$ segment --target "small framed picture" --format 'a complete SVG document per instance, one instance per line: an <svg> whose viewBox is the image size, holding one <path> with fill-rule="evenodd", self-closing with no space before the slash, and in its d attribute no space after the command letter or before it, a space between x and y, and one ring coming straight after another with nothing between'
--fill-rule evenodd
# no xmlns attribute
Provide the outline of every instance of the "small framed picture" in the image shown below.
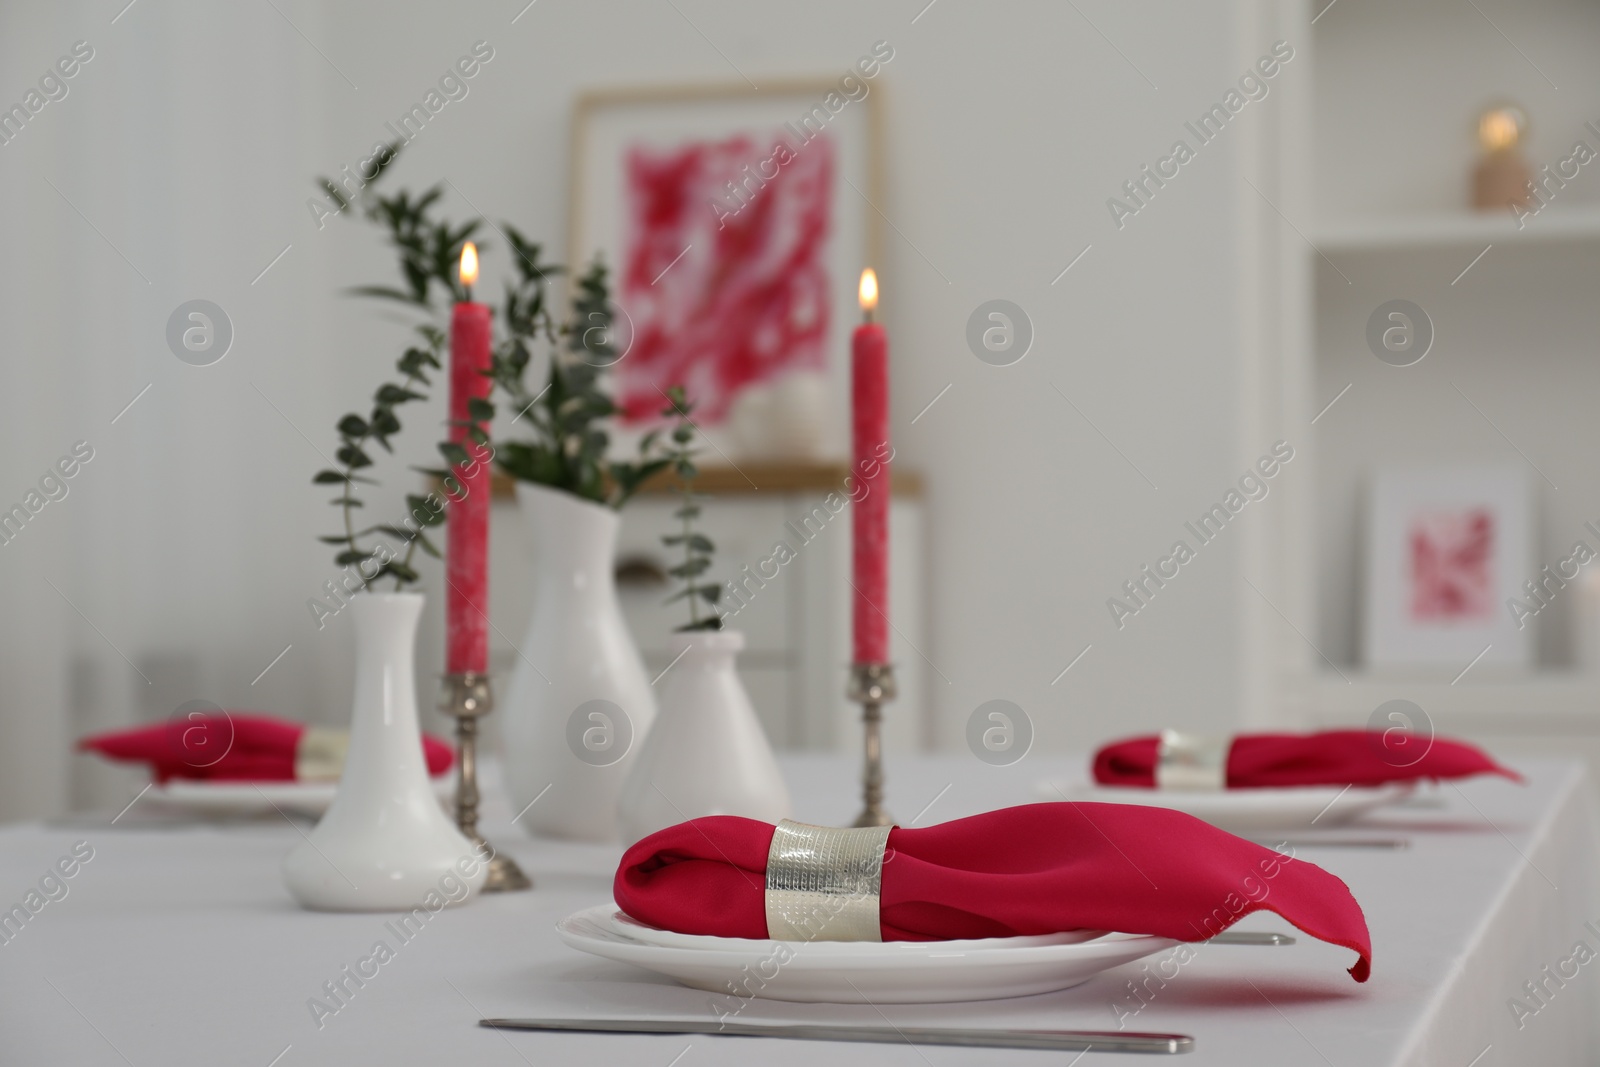
<svg viewBox="0 0 1600 1067"><path fill-rule="evenodd" d="M1388 468L1374 478L1368 520L1364 640L1364 660L1369 667L1431 666L1461 670L1471 663L1527 667L1532 662L1532 625L1507 607L1534 573L1531 491L1525 472L1515 466Z"/></svg>
<svg viewBox="0 0 1600 1067"><path fill-rule="evenodd" d="M753 460L835 461L848 457L849 333L860 320L856 294L861 269L877 265L882 202L878 83L852 73L844 77L747 86L641 88L587 93L577 101L574 123L567 265L580 272L597 257L608 267L617 321L610 389L621 410L613 449L627 453L641 434L659 426L667 387L683 385L711 448L706 462Z"/></svg>

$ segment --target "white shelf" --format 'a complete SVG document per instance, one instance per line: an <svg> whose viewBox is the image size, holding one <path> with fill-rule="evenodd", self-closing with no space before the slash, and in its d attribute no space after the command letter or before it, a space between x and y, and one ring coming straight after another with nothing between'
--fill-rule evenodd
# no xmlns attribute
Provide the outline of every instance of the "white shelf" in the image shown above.
<svg viewBox="0 0 1600 1067"><path fill-rule="evenodd" d="M1600 735L1600 677L1575 671L1541 671L1473 680L1470 675L1453 686L1446 680L1421 680L1399 676L1374 675L1346 668L1346 678L1328 672L1318 673L1311 686L1312 718L1322 725L1363 726L1380 704L1393 699L1412 700L1439 725L1523 734Z"/></svg>
<svg viewBox="0 0 1600 1067"><path fill-rule="evenodd" d="M1600 206L1562 209L1553 205L1534 216L1523 219L1521 229L1509 211L1478 214L1463 212L1366 217L1330 222L1315 229L1315 244L1323 253L1392 251L1471 248L1477 251L1487 245L1522 245L1600 241Z"/></svg>

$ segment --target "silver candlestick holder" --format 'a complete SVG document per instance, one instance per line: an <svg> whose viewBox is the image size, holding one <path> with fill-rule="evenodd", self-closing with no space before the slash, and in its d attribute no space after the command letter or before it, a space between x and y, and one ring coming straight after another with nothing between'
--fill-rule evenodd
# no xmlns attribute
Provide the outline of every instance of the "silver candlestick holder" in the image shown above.
<svg viewBox="0 0 1600 1067"><path fill-rule="evenodd" d="M852 826L867 827L893 825L893 819L883 808L883 792L884 778L881 728L883 704L897 696L892 665L888 663L858 662L851 665L847 690L848 699L862 704L864 737L863 796L864 808Z"/></svg>
<svg viewBox="0 0 1600 1067"><path fill-rule="evenodd" d="M503 892L531 889L533 884L512 859L490 847L477 829L480 794L477 778L477 741L479 720L494 709L489 675L472 672L447 674L444 678L444 695L439 709L456 719L459 769L456 797L456 819L458 827L481 854L487 851L491 856L483 892Z"/></svg>

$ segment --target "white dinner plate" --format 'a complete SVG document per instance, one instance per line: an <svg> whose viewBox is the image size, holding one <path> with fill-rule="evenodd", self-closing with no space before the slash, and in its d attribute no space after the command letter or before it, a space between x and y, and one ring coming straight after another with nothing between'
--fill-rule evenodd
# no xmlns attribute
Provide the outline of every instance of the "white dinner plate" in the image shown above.
<svg viewBox="0 0 1600 1067"><path fill-rule="evenodd" d="M270 813L276 810L320 817L331 804L337 790L338 781L282 781L266 782L189 780L173 779L165 783L152 785L143 798L166 807L209 815L244 815ZM447 772L431 780L436 794L443 802L453 794L455 776Z"/></svg>
<svg viewBox="0 0 1600 1067"><path fill-rule="evenodd" d="M612 912L609 921L615 931L630 939L664 947L702 949L725 949L733 947L770 949L776 942L766 939L742 939L705 935L685 934L649 926L618 910ZM1081 930L1042 935L987 939L949 940L938 943L950 952L968 948L1017 947L1080 943L1105 936L1110 931L1098 930ZM817 941L809 944L808 950L825 955L847 956L858 953L858 947L867 942Z"/></svg>
<svg viewBox="0 0 1600 1067"><path fill-rule="evenodd" d="M1176 941L1149 935L1080 932L1034 937L925 942L793 942L673 935L634 923L608 904L578 912L557 924L558 936L573 949L651 970L689 987L732 996L805 1002L910 1003L990 1000L1052 992L1080 984L1101 972L1176 945ZM693 944L667 944L671 938L684 938Z"/></svg>
<svg viewBox="0 0 1600 1067"><path fill-rule="evenodd" d="M1235 789L1210 792L1121 787L1090 786L1044 781L1035 786L1035 795L1045 801L1085 801L1166 807L1188 813L1229 832L1240 834L1286 831L1300 831L1343 826L1377 808L1402 801L1412 793L1416 783L1396 783L1374 787L1312 787Z"/></svg>

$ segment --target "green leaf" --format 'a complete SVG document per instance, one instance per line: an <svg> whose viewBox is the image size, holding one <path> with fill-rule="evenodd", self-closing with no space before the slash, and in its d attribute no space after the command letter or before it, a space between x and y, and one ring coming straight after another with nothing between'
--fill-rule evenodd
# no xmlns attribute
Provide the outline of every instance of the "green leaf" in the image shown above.
<svg viewBox="0 0 1600 1067"><path fill-rule="evenodd" d="M415 541L426 553L435 558L443 558L437 547L423 534L419 532L415 536Z"/></svg>
<svg viewBox="0 0 1600 1067"><path fill-rule="evenodd" d="M412 295L411 302L423 306L430 306L427 298L427 294L430 278L427 269L413 258L404 258L401 263L402 273L404 274Z"/></svg>
<svg viewBox="0 0 1600 1067"><path fill-rule="evenodd" d="M711 604L716 604L720 598L722 590L721 586L699 586L695 591L706 601Z"/></svg>
<svg viewBox="0 0 1600 1067"><path fill-rule="evenodd" d="M425 370L438 365L438 361L429 350L414 347L409 349L396 361L396 367L403 374L417 377L426 382Z"/></svg>
<svg viewBox="0 0 1600 1067"><path fill-rule="evenodd" d="M341 484L345 483L347 479L345 475L337 471L329 469L324 469L316 473L313 480L314 484Z"/></svg>
<svg viewBox="0 0 1600 1067"><path fill-rule="evenodd" d="M469 397L467 402L469 417L479 422L491 421L495 414L495 406L485 398L475 397Z"/></svg>
<svg viewBox="0 0 1600 1067"><path fill-rule="evenodd" d="M402 425L392 411L386 407L382 407L374 412L371 427L373 433L382 439L399 432ZM388 447L385 440L384 445Z"/></svg>
<svg viewBox="0 0 1600 1067"><path fill-rule="evenodd" d="M428 398L424 395L391 383L386 383L377 390L376 398L378 403L384 405L393 405L402 403L412 400L423 400Z"/></svg>
<svg viewBox="0 0 1600 1067"><path fill-rule="evenodd" d="M413 305L427 306L426 301L413 294L389 287L379 286L359 286L346 289L347 294L353 295L394 300Z"/></svg>
<svg viewBox="0 0 1600 1067"><path fill-rule="evenodd" d="M709 553L715 551L715 545L710 539L701 534L690 534L688 541L688 545L690 549L697 551Z"/></svg>
<svg viewBox="0 0 1600 1067"><path fill-rule="evenodd" d="M452 442L440 442L437 447L439 452L452 467L462 466L471 462L471 457L462 445Z"/></svg>
<svg viewBox="0 0 1600 1067"><path fill-rule="evenodd" d="M359 447L352 445L346 445L337 450L336 455L340 462L353 469L365 468L372 465L372 460Z"/></svg>
<svg viewBox="0 0 1600 1067"><path fill-rule="evenodd" d="M673 577L680 578L692 578L697 577L711 567L711 559L704 557L696 557L688 561L668 569L668 574Z"/></svg>
<svg viewBox="0 0 1600 1067"><path fill-rule="evenodd" d="M373 533L382 533L405 542L409 542L414 537L411 530L391 524L380 524L369 527L358 532L358 536L367 536Z"/></svg>
<svg viewBox="0 0 1600 1067"><path fill-rule="evenodd" d="M338 424L338 431L347 438L360 438L366 436L370 429L366 421L362 419L357 415L352 413L343 417Z"/></svg>
<svg viewBox="0 0 1600 1067"><path fill-rule="evenodd" d="M436 511L427 497L408 493L406 500L409 514L412 520L425 527L444 524L446 518L446 510L441 501L441 505Z"/></svg>
<svg viewBox="0 0 1600 1067"><path fill-rule="evenodd" d="M349 539L346 535L333 535L319 536L318 540L323 543L332 544L344 544L348 543Z"/></svg>
<svg viewBox="0 0 1600 1067"><path fill-rule="evenodd" d="M340 567L364 562L370 557L371 553L367 551L348 550L338 554L335 558L335 564Z"/></svg>
<svg viewBox="0 0 1600 1067"><path fill-rule="evenodd" d="M415 582L419 580L418 572L401 562L397 561L390 561L383 569L384 573L391 574L400 579L407 582Z"/></svg>

